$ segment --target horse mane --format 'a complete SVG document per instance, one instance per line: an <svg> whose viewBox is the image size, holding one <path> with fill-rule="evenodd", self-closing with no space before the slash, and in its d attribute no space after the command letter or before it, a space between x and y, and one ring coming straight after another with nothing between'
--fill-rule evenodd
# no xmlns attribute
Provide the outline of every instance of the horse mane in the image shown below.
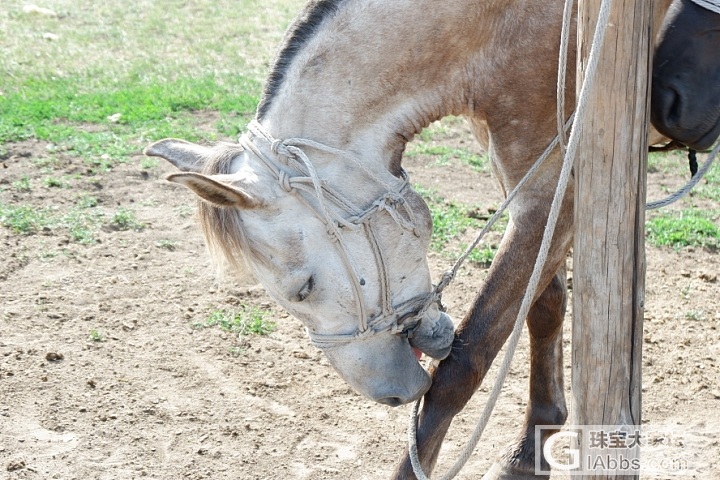
<svg viewBox="0 0 720 480"><path fill-rule="evenodd" d="M234 208L222 208L198 199L198 218L200 226L206 240L206 244L212 259L219 268L226 265L239 272L247 272L247 265L244 256L255 250L243 233L243 226L239 211ZM239 144L223 143L216 144L204 159L203 174L207 175L230 174L233 159L242 153L243 149Z"/></svg>
<svg viewBox="0 0 720 480"><path fill-rule="evenodd" d="M282 42L273 66L264 89L263 96L258 107L257 116L260 121L269 109L271 101L285 80L287 71L291 63L301 49L315 33L324 20L337 12L340 6L345 0L312 0L306 6L304 10L295 20L288 30Z"/></svg>

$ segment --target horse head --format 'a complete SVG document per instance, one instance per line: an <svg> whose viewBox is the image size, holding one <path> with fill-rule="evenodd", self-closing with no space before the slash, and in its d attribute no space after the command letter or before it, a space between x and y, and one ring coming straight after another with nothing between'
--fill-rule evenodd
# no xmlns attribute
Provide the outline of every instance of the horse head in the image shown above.
<svg viewBox="0 0 720 480"><path fill-rule="evenodd" d="M337 161L337 151L313 142L302 147L270 138L257 122L252 130L241 138L240 145L221 144L212 149L180 140L164 140L147 147L145 154L164 158L181 170L167 179L185 186L199 197L199 219L210 250L236 266L244 263L262 284L273 299L304 324L313 343L323 350L333 367L357 391L378 402L394 406L414 401L430 389L430 377L418 362L421 351L439 360L448 356L454 336L453 321L433 303L432 286L426 258L433 223L425 202L408 184L407 179L349 161Z"/></svg>
<svg viewBox="0 0 720 480"><path fill-rule="evenodd" d="M692 148L700 150L710 147L720 134L720 13L702 7L690 0L677 0L672 5L659 36L653 66L651 113L652 122L661 133Z"/></svg>

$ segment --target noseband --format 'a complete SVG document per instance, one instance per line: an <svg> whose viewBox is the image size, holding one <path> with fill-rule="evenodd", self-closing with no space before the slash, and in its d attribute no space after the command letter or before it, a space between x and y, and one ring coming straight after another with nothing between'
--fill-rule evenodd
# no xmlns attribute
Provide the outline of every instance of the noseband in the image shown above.
<svg viewBox="0 0 720 480"><path fill-rule="evenodd" d="M417 235L415 217L404 196L409 187L407 175L402 171L402 178L389 183L381 179L348 152L330 147L311 140L295 138L283 140L274 139L256 120L248 124L248 133L240 137L239 141L243 148L254 153L274 175L285 192L295 194L325 224L328 235L336 246L352 284L358 310L358 328L351 334L322 334L306 329L308 335L315 346L322 349L332 348L355 341L364 340L380 334L396 334L411 339L428 308L437 300L435 290L418 295L396 305L392 303L386 259L374 228L374 218L382 212L387 212L399 226ZM319 177L303 147L332 154L352 161L385 190L368 208L358 207ZM342 234L342 229L355 230L362 229L374 255L380 281L380 297L382 312L367 321L367 309L362 291L365 281L357 272Z"/></svg>

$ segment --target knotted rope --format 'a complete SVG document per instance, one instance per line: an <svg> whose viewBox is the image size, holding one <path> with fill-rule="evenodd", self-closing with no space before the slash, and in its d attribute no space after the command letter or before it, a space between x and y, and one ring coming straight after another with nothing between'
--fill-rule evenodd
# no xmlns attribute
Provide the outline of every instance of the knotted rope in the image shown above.
<svg viewBox="0 0 720 480"><path fill-rule="evenodd" d="M408 177L403 173L400 179L393 177L394 183L386 181L372 171L351 153L307 139L295 138L280 140L274 138L255 120L248 125L248 135L243 135L239 140L243 146L260 158L277 179L283 190L289 193L296 189L309 193L314 203L301 194L297 197L324 222L329 237L338 247L338 251L351 282L357 305L358 327L352 334L322 334L306 329L308 335L315 346L322 349L332 348L355 341L365 340L379 334L406 334L410 336L434 298L434 291L423 293L393 306L388 270L382 246L372 226L374 215L385 211L400 227L416 234L416 219L414 213L405 200L404 193L409 187ZM367 209L359 208L337 191L333 190L320 177L306 151L306 147L352 161L372 180L386 189ZM365 283L354 266L340 227L352 230L362 228L373 253L380 285L381 314L368 320L362 287ZM275 161L279 158L295 161L302 175L294 177ZM334 215L328 203L338 206L347 216ZM270 151L270 157L254 141L265 145ZM403 207L406 219L397 209ZM406 321L414 317L416 322Z"/></svg>

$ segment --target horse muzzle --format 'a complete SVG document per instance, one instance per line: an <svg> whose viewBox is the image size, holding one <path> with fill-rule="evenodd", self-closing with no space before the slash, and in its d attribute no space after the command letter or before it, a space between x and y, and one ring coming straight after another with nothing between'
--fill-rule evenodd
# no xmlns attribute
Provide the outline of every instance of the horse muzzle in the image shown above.
<svg viewBox="0 0 720 480"><path fill-rule="evenodd" d="M430 376L417 360L406 340L397 335L375 335L362 341L350 342L339 344L324 351L326 357L332 366L355 391L376 402L390 406L397 406L415 401L427 392L431 385Z"/></svg>

